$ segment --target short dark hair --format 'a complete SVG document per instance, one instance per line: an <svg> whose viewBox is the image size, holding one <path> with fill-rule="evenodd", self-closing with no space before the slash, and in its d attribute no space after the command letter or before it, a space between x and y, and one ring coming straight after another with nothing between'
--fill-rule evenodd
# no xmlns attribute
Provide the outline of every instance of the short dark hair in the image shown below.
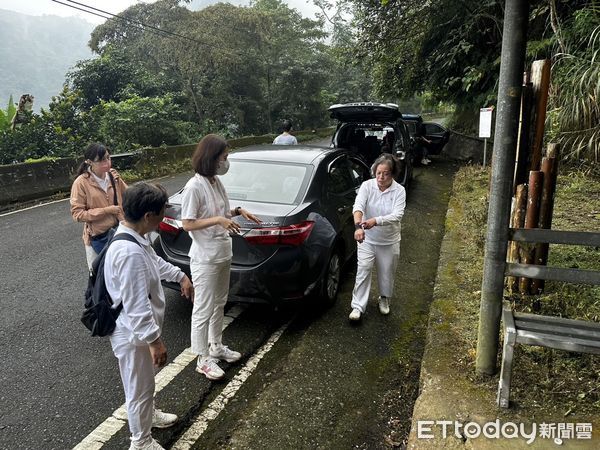
<svg viewBox="0 0 600 450"><path fill-rule="evenodd" d="M168 196L166 189L162 186L158 184L151 184L144 182L139 182L127 188L123 194L123 209L126 220L132 223L136 223L140 221L146 213L151 212L157 215L161 213L167 202Z"/></svg>
<svg viewBox="0 0 600 450"><path fill-rule="evenodd" d="M382 153L374 162L371 167L372 176L375 176L377 167L382 164L387 164L395 180L397 178L400 172L400 163L399 159L391 154L387 153Z"/></svg>
<svg viewBox="0 0 600 450"><path fill-rule="evenodd" d="M219 163L219 157L229 146L225 139L215 134L209 134L200 140L192 157L192 166L195 172L206 177L211 177L215 176Z"/></svg>
<svg viewBox="0 0 600 450"><path fill-rule="evenodd" d="M84 160L79 167L77 171L77 175L80 175L84 173L88 170L89 164L85 161L95 161L103 159L107 153L110 154L110 149L105 145L101 143L92 143L87 146L84 152Z"/></svg>
<svg viewBox="0 0 600 450"><path fill-rule="evenodd" d="M284 131L289 132L292 128L292 124L291 120L287 119L283 121L282 127Z"/></svg>

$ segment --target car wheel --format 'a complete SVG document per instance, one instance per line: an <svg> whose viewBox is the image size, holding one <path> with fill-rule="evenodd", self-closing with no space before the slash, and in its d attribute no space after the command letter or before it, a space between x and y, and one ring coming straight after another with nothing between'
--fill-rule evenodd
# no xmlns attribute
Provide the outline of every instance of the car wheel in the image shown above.
<svg viewBox="0 0 600 450"><path fill-rule="evenodd" d="M339 247L333 248L333 250L328 262L322 282L321 294L320 296L322 301L323 301L328 305L332 305L336 300L339 289L342 263L341 254Z"/></svg>

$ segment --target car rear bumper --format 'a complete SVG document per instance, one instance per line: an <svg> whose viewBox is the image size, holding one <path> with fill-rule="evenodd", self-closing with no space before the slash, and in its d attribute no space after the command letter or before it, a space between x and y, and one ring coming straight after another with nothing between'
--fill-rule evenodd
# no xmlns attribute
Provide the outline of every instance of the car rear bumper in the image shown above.
<svg viewBox="0 0 600 450"><path fill-rule="evenodd" d="M313 290L319 286L319 281L327 260L327 252L322 252L309 251L304 246L298 247L283 247L279 249L269 258L257 265L245 266L235 264L231 265L229 301L278 304L302 300L311 294ZM157 254L167 261L181 268L190 277L189 257L174 254L164 247L159 237L154 241L153 246ZM180 289L179 283L163 282L163 286L176 290Z"/></svg>

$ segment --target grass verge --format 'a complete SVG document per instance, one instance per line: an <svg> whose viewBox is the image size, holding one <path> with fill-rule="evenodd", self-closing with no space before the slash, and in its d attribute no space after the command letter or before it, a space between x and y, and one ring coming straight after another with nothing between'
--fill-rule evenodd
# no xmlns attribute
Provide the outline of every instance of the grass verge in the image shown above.
<svg viewBox="0 0 600 450"><path fill-rule="evenodd" d="M441 295L440 309L446 304L453 322L444 326L453 327L452 334L458 338L461 350L455 353L464 356L456 358L455 363L462 373L475 374L475 351L477 340L479 309L488 203L489 172L477 167L464 167L456 175L446 225L447 231L461 244L453 246L455 253L453 261L445 267L442 277L455 287ZM511 390L514 412L529 418L558 416L597 417L600 412L600 357L528 346L517 346ZM559 230L582 231L600 231L600 178L596 175L575 170L559 175L552 228ZM545 292L538 296L507 296L518 312L533 312L533 304L539 304L538 314L594 321L600 321L600 287L553 282L547 282ZM591 270L600 270L599 248L576 246L551 245L548 265L556 267L573 267ZM488 385L492 389L496 388L497 378L485 382L472 379L471 381ZM450 312L460 304L459 314Z"/></svg>

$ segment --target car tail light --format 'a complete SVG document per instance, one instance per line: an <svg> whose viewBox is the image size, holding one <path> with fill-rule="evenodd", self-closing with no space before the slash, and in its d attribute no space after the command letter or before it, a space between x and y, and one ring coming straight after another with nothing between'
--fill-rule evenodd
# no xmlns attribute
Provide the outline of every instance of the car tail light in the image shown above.
<svg viewBox="0 0 600 450"><path fill-rule="evenodd" d="M168 233L173 234L177 234L181 231L182 227L180 222L173 218L165 216L159 225L159 230Z"/></svg>
<svg viewBox="0 0 600 450"><path fill-rule="evenodd" d="M259 245L286 245L299 246L308 238L314 226L314 221L305 221L298 224L291 225L280 227L268 227L251 229L244 236L248 243Z"/></svg>

